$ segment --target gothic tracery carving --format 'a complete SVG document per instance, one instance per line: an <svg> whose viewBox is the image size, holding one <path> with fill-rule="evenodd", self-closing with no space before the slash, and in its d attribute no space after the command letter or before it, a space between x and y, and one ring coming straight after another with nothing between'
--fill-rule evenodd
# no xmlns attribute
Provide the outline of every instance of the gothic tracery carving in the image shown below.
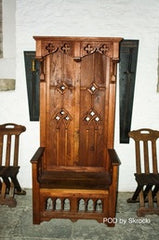
<svg viewBox="0 0 159 240"><path fill-rule="evenodd" d="M101 117L99 115L96 110L92 109L90 109L85 115L83 118L83 119L87 124L91 124L89 123L93 122L97 124L101 121Z"/></svg>
<svg viewBox="0 0 159 240"><path fill-rule="evenodd" d="M49 55L47 54L52 54L58 51L60 51L65 54L70 56L74 59L76 59L76 57L78 57L78 59L82 59L81 58L94 53L97 52L106 56L111 57L112 55L112 46L108 43L101 44L100 42L92 43L94 44L87 42L83 42L82 45L81 52L81 56L75 56L74 55L74 47L71 42L66 42L62 44L61 44L57 42L53 43L54 42L48 42L46 43L45 44L45 49L44 56L42 57Z"/></svg>
<svg viewBox="0 0 159 240"><path fill-rule="evenodd" d="M57 126L57 127L61 127L60 126L63 122L67 128L69 124L72 119L72 118L68 111L67 111L63 108L62 108L55 114L54 119L56 120Z"/></svg>
<svg viewBox="0 0 159 240"><path fill-rule="evenodd" d="M96 52L100 52L98 53L105 55L109 57L111 57L112 53L112 49L110 44L106 43L105 43L101 45L101 44L97 42L96 45L94 42L94 45L89 43L83 43L83 47L82 56L80 57L84 57L88 55L92 54Z"/></svg>

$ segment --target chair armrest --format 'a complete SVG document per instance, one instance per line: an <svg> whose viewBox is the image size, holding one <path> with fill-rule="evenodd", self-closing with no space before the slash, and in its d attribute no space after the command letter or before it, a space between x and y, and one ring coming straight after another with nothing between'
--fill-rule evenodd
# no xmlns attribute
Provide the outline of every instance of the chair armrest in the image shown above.
<svg viewBox="0 0 159 240"><path fill-rule="evenodd" d="M30 162L33 164L37 164L39 162L43 155L45 148L46 147L39 147L37 151L35 153Z"/></svg>
<svg viewBox="0 0 159 240"><path fill-rule="evenodd" d="M113 149L108 149L109 157L111 161L112 165L114 165L119 166L121 163L119 158L115 150Z"/></svg>

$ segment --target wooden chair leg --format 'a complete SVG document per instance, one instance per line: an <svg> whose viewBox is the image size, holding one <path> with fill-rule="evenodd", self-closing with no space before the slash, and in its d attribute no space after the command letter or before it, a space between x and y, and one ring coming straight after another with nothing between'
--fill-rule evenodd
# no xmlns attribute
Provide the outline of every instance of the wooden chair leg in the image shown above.
<svg viewBox="0 0 159 240"><path fill-rule="evenodd" d="M145 206L144 197L143 190L141 190L139 194L140 206L140 207L144 207Z"/></svg>
<svg viewBox="0 0 159 240"><path fill-rule="evenodd" d="M139 217L143 217L147 214L155 214L159 215L159 192L158 183L155 187L153 191L152 189L153 185L152 184L148 184L145 188L145 190L141 190L141 192L139 194L139 201L140 201L139 205L139 209L137 211L137 216ZM155 203L156 201L156 205Z"/></svg>
<svg viewBox="0 0 159 240"><path fill-rule="evenodd" d="M156 185L152 193L153 198L155 198L156 195L159 190L159 185Z"/></svg>
<svg viewBox="0 0 159 240"><path fill-rule="evenodd" d="M15 191L14 183L11 181L10 185L9 196L7 200L8 205L7 203L7 205L10 207L16 207L17 203L14 197L14 189Z"/></svg>
<svg viewBox="0 0 159 240"><path fill-rule="evenodd" d="M149 191L148 196L148 206L149 208L153 208L154 206L153 198L152 195L152 191Z"/></svg>
<svg viewBox="0 0 159 240"><path fill-rule="evenodd" d="M159 189L156 194L157 207L159 208Z"/></svg>
<svg viewBox="0 0 159 240"><path fill-rule="evenodd" d="M6 185L3 181L2 183L1 192L0 199L0 203L1 205L4 201L6 193Z"/></svg>
<svg viewBox="0 0 159 240"><path fill-rule="evenodd" d="M144 200L148 195L148 194L152 188L153 184L148 184L145 189L144 192Z"/></svg>
<svg viewBox="0 0 159 240"><path fill-rule="evenodd" d="M0 178L0 194L1 192L2 186L2 182Z"/></svg>
<svg viewBox="0 0 159 240"><path fill-rule="evenodd" d="M141 190L139 194L139 205L140 205L138 210L136 212L138 217L144 217L145 215L145 214L142 209L145 207L144 197L143 190Z"/></svg>
<svg viewBox="0 0 159 240"><path fill-rule="evenodd" d="M12 177L12 180L14 184L15 190L15 194L20 195L26 195L26 191L24 191L21 187L17 178L17 176L13 176L15 177Z"/></svg>
<svg viewBox="0 0 159 240"><path fill-rule="evenodd" d="M0 199L0 204L3 205L8 205L10 207L16 207L17 203L15 199L14 198L14 185L11 181L10 185L9 194L8 198L6 195L7 190L7 186L4 181L2 184ZM7 183L9 181L8 179Z"/></svg>
<svg viewBox="0 0 159 240"><path fill-rule="evenodd" d="M8 178L7 177L3 177L3 180L6 186L6 194L10 193L9 192L10 186L10 182Z"/></svg>
<svg viewBox="0 0 159 240"><path fill-rule="evenodd" d="M139 194L141 191L143 187L143 186L138 185L132 197L132 198L127 199L127 202L130 203L134 203L139 202Z"/></svg>

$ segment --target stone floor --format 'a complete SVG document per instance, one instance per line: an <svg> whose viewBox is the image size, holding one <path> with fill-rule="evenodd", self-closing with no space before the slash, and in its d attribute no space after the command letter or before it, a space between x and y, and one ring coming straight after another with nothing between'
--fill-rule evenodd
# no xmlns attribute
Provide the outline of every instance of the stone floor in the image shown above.
<svg viewBox="0 0 159 240"><path fill-rule="evenodd" d="M67 240L130 240L139 239L146 240L150 239L157 240L159 239L159 216L155 215L148 215L144 218L138 218L135 212L138 204L129 204L125 200L130 197L132 193L119 193L118 200L116 220L117 222L115 228L108 228L105 224L101 224L93 220L79 220L73 224L70 220L58 219L54 219L49 222L44 222L39 225L32 225L32 211L31 194L31 190L27 190L27 196L16 196L17 202L17 208L9 208L6 206L0 206L0 240Z"/></svg>

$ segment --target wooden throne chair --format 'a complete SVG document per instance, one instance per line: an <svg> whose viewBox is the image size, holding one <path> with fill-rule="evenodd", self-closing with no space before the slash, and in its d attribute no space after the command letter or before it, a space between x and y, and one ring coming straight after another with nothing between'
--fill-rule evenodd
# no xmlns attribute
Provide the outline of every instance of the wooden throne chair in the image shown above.
<svg viewBox="0 0 159 240"><path fill-rule="evenodd" d="M119 60L119 43L121 38L58 37L57 37L33 37L36 41L36 57L41 62L40 83L40 146L31 161L32 165L33 187L33 223L35 224L55 218L68 218L75 222L78 219L96 219L99 223L104 221L111 226L115 226L111 221L107 222L107 218L115 218L118 180L118 169L120 162L118 156L113 148L114 142L115 95L116 84L117 64Z"/></svg>
<svg viewBox="0 0 159 240"><path fill-rule="evenodd" d="M147 214L158 214L159 216L159 175L158 171L157 152L157 141L159 137L159 131L154 130L145 128L147 129L140 129L133 131L130 132L129 135L135 142L136 164L136 169L135 178L137 183L137 187L132 197L133 198L128 199L127 202L132 203L140 202L139 203L139 209L137 210L137 214L139 217L144 216Z"/></svg>
<svg viewBox="0 0 159 240"><path fill-rule="evenodd" d="M12 123L8 123L6 124L0 125L0 204L3 205L7 205L10 207L15 207L17 203L15 197L14 199L14 194L25 195L26 193L21 187L19 182L17 178L17 175L19 171L18 159L19 151L19 146L20 134L26 130L27 129L23 126Z"/></svg>

